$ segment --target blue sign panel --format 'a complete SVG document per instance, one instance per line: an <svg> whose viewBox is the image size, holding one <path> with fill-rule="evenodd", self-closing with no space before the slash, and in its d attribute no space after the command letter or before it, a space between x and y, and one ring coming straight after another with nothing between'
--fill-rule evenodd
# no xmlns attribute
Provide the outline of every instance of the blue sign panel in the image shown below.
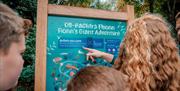
<svg viewBox="0 0 180 91"><path fill-rule="evenodd" d="M89 60L86 60L86 55L87 51L83 50L83 47L86 47L95 49L116 55L117 55L119 51L119 47L120 43L124 36L126 31L127 22L125 21L98 19L85 18L73 17L57 16L49 15L48 18L48 23L47 44L47 52L46 83L46 90L49 91L66 91L66 87L68 80L72 78L74 74L76 74L80 69L90 65L99 65L110 66L112 65L105 61L107 60L99 59L94 59L97 61L93 62Z"/></svg>

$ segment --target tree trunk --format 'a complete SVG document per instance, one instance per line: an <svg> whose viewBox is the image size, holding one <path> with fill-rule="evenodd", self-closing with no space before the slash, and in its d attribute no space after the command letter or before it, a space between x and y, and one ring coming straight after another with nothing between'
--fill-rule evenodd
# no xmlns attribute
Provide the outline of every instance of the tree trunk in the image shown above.
<svg viewBox="0 0 180 91"><path fill-rule="evenodd" d="M155 0L148 0L150 12L153 13L154 7L153 9L154 1Z"/></svg>

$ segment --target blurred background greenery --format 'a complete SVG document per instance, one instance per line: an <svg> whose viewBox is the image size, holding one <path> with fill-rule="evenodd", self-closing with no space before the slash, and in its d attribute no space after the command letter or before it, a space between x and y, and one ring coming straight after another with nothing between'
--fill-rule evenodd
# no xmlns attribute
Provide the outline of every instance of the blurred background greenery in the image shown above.
<svg viewBox="0 0 180 91"><path fill-rule="evenodd" d="M175 18L174 18L176 14L180 9L178 6L180 4L180 0L49 0L49 3L52 4L63 5L79 7L83 7L100 9L114 11L119 11L127 4L134 5L136 18L147 12L153 13L157 13L161 15L169 22L171 26L171 30L170 31L175 39L177 34L175 30ZM26 18L32 20L33 24L33 28L30 31L30 33L26 41L27 49L23 57L25 60L24 68L22 72L21 76L19 80L19 83L17 87L17 91L33 91L34 89L34 85L35 57L35 47L36 41L35 43L36 35L36 25L37 5L37 0L0 0L0 2L7 4L9 6L17 12L20 13L18 14L24 18Z"/></svg>

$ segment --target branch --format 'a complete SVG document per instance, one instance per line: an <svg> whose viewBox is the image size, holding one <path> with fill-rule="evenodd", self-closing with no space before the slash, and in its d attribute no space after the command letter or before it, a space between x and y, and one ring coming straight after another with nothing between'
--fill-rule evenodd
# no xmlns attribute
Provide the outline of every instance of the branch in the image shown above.
<svg viewBox="0 0 180 91"><path fill-rule="evenodd" d="M61 1L62 0L57 0L57 3L55 4L59 5Z"/></svg>
<svg viewBox="0 0 180 91"><path fill-rule="evenodd" d="M169 13L171 11L170 7L170 3L169 0L167 1L168 11Z"/></svg>
<svg viewBox="0 0 180 91"><path fill-rule="evenodd" d="M173 6L172 10L175 10L176 0L174 0Z"/></svg>

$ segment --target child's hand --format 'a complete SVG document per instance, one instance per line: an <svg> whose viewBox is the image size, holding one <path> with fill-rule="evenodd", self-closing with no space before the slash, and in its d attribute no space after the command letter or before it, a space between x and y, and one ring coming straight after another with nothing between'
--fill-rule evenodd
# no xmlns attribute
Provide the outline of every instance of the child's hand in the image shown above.
<svg viewBox="0 0 180 91"><path fill-rule="evenodd" d="M87 55L87 60L89 60L89 57L94 63L95 59L93 58L101 58L108 61L109 62L111 62L114 56L111 54L107 53L94 49L84 47L82 48L86 50L89 52L85 55Z"/></svg>
<svg viewBox="0 0 180 91"><path fill-rule="evenodd" d="M95 58L102 58L104 54L104 52L98 51L98 50L84 47L82 48L86 50L89 52L85 55L87 55L87 60L89 60L89 58L93 61L95 56Z"/></svg>

